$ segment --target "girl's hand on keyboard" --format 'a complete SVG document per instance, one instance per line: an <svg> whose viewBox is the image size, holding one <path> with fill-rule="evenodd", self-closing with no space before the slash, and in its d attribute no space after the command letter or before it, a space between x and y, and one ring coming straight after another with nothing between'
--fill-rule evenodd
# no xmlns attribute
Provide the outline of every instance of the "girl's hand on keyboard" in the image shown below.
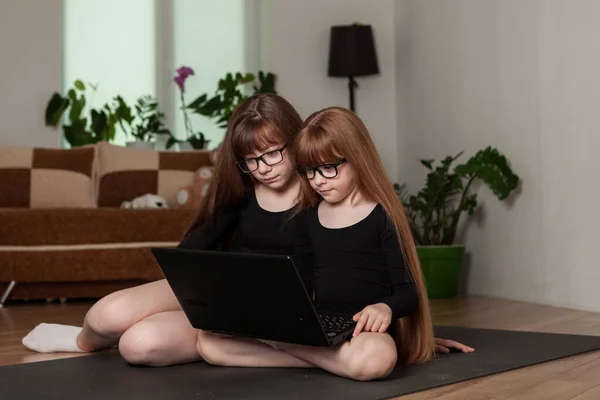
<svg viewBox="0 0 600 400"><path fill-rule="evenodd" d="M360 312L354 315L353 320L357 323L353 333L353 337L358 335L361 331L370 332L385 332L391 323L392 311L389 306L383 303L379 303L367 306Z"/></svg>

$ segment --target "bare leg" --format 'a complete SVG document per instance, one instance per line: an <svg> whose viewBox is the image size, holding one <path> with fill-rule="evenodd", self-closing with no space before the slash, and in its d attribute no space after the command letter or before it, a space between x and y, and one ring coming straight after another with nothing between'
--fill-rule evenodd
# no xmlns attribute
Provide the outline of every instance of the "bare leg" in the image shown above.
<svg viewBox="0 0 600 400"><path fill-rule="evenodd" d="M315 367L311 364L306 362L257 340L239 337L225 336L203 331L198 331L198 337L197 348L198 352L204 360L210 364L222 366L255 367L287 367L308 368Z"/></svg>
<svg viewBox="0 0 600 400"><path fill-rule="evenodd" d="M397 362L397 350L394 341L390 335L383 333L362 332L351 340L334 347L315 347L284 343L277 343L277 348L282 350L300 359L307 361L332 373L344 377L361 381L367 381L384 378L391 373Z"/></svg>
<svg viewBox="0 0 600 400"><path fill-rule="evenodd" d="M132 326L148 316L167 311L177 311L182 309L165 279L158 281L119 291L106 296L97 302L88 312L85 318L82 331L77 338L77 346L84 351L93 351L113 346L117 344L120 337Z"/></svg>
<svg viewBox="0 0 600 400"><path fill-rule="evenodd" d="M180 306L165 279L139 286L122 290L106 296L93 305L87 313L82 327L42 323L37 326L23 338L23 344L30 349L39 352L70 352L81 351L88 352L103 349L116 345L119 339L124 332L138 322L147 317L161 312L180 310Z"/></svg>
<svg viewBox="0 0 600 400"><path fill-rule="evenodd" d="M192 362L202 360L196 348L198 330L191 326L183 311L170 311L152 315L135 324L122 335L119 341L119 350L124 359L133 364L153 366L162 366Z"/></svg>
<svg viewBox="0 0 600 400"><path fill-rule="evenodd" d="M352 379L364 381L382 378L390 374L397 362L397 354L394 341L388 334L363 332L352 340L331 348L306 346L284 343L277 343L277 349L256 340L238 337L222 336L200 331L198 338L198 350L204 360L214 365L246 367L319 367L338 375Z"/></svg>

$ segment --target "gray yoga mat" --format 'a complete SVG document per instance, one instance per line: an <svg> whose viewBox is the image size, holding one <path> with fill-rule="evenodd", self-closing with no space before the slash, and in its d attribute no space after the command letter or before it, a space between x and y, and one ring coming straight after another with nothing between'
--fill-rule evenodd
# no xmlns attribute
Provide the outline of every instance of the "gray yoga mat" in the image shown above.
<svg viewBox="0 0 600 400"><path fill-rule="evenodd" d="M146 399L300 399L385 399L425 390L586 352L600 349L600 336L567 335L451 327L436 327L436 336L455 339L476 348L471 354L451 353L426 364L397 368L388 379L371 382L357 382L335 376L320 370L306 369L236 368L214 367L202 362L161 368L136 367L129 365L115 352L66 359L0 367L0 391L2 399Z"/></svg>

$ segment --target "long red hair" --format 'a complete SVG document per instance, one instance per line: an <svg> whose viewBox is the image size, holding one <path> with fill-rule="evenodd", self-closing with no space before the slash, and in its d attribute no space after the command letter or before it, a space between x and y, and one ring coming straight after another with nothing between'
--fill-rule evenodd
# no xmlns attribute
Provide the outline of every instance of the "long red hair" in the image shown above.
<svg viewBox="0 0 600 400"><path fill-rule="evenodd" d="M240 170L235 162L253 151L260 151L276 144L287 143L291 144L302 126L302 119L293 106L285 99L275 94L257 94L247 99L237 107L230 117L224 138L220 147L213 177L194 220L185 234L189 234L192 230L213 220L214 216L226 208L237 205L252 192L254 183L251 177Z"/></svg>
<svg viewBox="0 0 600 400"><path fill-rule="evenodd" d="M357 193L381 205L395 227L402 252L417 289L420 299L418 309L408 316L397 321L397 333L396 342L399 358L408 363L416 363L428 361L433 357L435 348L433 330L427 294L414 241L404 209L384 168L374 144L365 125L356 114L349 110L337 107L331 107L314 113L307 118L301 131L296 137L294 144L296 163L298 167L312 167L344 158L355 168L357 179ZM303 181L301 195L299 199L298 209L316 206L319 200L318 194L312 189L307 181Z"/></svg>

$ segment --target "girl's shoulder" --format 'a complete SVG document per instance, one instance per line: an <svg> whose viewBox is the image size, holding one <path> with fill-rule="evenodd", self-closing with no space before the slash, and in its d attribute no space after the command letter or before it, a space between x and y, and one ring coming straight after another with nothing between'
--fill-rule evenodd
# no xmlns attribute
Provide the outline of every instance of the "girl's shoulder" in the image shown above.
<svg viewBox="0 0 600 400"><path fill-rule="evenodd" d="M388 230L391 226L391 219L385 210L381 203L377 203L367 218L370 220L371 224L379 230Z"/></svg>
<svg viewBox="0 0 600 400"><path fill-rule="evenodd" d="M393 223L392 219L381 204L382 203L378 203L373 211L371 217L373 218L374 222L379 230L384 232L393 230Z"/></svg>

